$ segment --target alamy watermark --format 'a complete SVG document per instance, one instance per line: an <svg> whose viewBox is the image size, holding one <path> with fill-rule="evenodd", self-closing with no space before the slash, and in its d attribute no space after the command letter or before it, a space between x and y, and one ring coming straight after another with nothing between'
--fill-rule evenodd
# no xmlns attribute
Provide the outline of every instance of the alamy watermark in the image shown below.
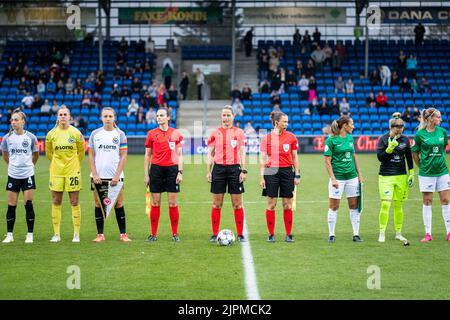
<svg viewBox="0 0 450 320"><path fill-rule="evenodd" d="M375 265L370 265L367 269L367 274L371 275L367 278L367 288L370 290L380 290L381 288L381 270L379 266Z"/></svg>
<svg viewBox="0 0 450 320"><path fill-rule="evenodd" d="M67 289L72 290L77 289L75 290L80 290L81 288L81 270L79 266L75 265L71 265L67 267L66 273L71 275L67 278L66 285Z"/></svg>
<svg viewBox="0 0 450 320"><path fill-rule="evenodd" d="M66 25L69 30L80 30L81 28L81 10L79 6L75 5L70 5L68 8L67 6L66 13L71 15L67 17L66 24Z"/></svg>

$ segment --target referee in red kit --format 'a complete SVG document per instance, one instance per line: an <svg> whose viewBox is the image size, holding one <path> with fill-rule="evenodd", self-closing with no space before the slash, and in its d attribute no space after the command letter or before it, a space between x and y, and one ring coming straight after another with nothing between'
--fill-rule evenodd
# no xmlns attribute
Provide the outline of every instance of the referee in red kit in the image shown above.
<svg viewBox="0 0 450 320"><path fill-rule="evenodd" d="M267 196L266 220L269 233L267 242L275 242L274 232L275 226L275 210L278 197L282 198L286 235L285 242L294 242L292 233L293 217L293 211L292 207L295 185L298 185L300 181L297 152L298 148L298 141L294 134L286 131L288 124L288 116L281 112L272 112L270 116L273 126L272 132L263 137L260 144L261 169L261 173L260 185L263 190L263 196Z"/></svg>
<svg viewBox="0 0 450 320"><path fill-rule="evenodd" d="M180 241L178 234L179 211L178 206L178 193L180 190L179 186L182 181L183 165L182 150L183 138L177 129L169 127L170 119L170 115L167 108L160 108L157 112L157 121L159 127L149 131L147 137L145 145L146 149L144 162L145 178L146 186L150 188L151 196L151 208L150 212L151 234L146 241L153 242L157 240L157 231L160 215L161 193L168 192L168 199L169 213L172 230L172 239L175 243ZM151 163L150 172L149 174L149 167Z"/></svg>
<svg viewBox="0 0 450 320"><path fill-rule="evenodd" d="M222 126L215 130L208 139L207 179L211 184L211 193L213 193L213 205L211 213L212 229L211 243L217 241L217 236L219 231L222 205L223 205L224 195L228 187L228 192L231 196L232 203L236 225L238 241L243 242L246 240L243 234L244 218L244 211L242 205L242 194L244 190L243 182L245 181L247 172L246 167L246 138L243 130L233 126L234 114L232 106L225 106L222 110L221 116Z"/></svg>

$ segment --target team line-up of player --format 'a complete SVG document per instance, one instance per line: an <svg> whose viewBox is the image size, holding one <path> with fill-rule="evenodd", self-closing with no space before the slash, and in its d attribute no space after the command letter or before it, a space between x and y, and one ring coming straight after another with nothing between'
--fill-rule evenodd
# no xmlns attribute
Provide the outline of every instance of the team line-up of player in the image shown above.
<svg viewBox="0 0 450 320"><path fill-rule="evenodd" d="M404 123L397 112L389 122L390 131L379 139L377 153L380 162L379 179L379 190L381 205L379 216L379 242L384 242L390 207L393 203L396 239L408 244L408 240L401 233L403 221L403 203L408 197L408 188L412 187L415 179L413 160L419 168L419 187L423 197L423 219L425 235L421 242L431 241L432 201L433 191L439 194L446 231L446 240L450 242L450 207L448 201L450 182L445 155L447 132L441 126L441 115L438 109L429 108L422 111L420 125L411 146L409 139L403 135ZM120 240L126 242L132 241L127 234L123 198L124 168L127 157L127 137L115 124L116 116L114 109L106 107L100 112L103 126L93 131L89 138L88 155L91 174L91 187L95 201L95 219L98 233L93 242L105 242L104 221L113 206L120 232ZM225 193L230 193L234 214L238 242L248 241L243 233L244 215L242 196L247 173L246 166L246 138L243 130L233 126L234 115L231 106L225 106L221 112L222 125L208 137L207 178L211 185L212 201L211 217L212 229L211 242L217 242L222 208ZM266 219L268 231L267 242L275 242L275 211L278 197L282 199L283 216L286 234L285 242L294 242L292 231L296 189L301 179L298 162L298 142L295 135L287 131L289 117L281 112L272 112L270 116L274 129L260 140L260 184L263 196L267 196ZM169 212L172 231L172 241L179 242L178 228L179 219L178 196L183 178L183 156L182 151L183 137L177 129L169 127L170 117L167 109L162 108L157 111L158 128L149 131L145 143L145 183L149 191L147 208L152 232L146 241L152 242L157 241L157 232L160 215L161 194L167 191ZM46 136L45 151L50 163L49 187L52 194L52 219L54 234L50 241L55 243L61 241L60 229L63 191L69 193L74 231L73 242L79 242L81 214L79 195L81 188L81 162L85 155L85 142L82 133L70 124L71 116L68 107L58 109L56 125ZM324 153L326 170L329 176L328 242L336 242L335 229L340 201L345 192L348 202L354 242L361 242L359 230L362 207L362 188L363 178L354 152L353 121L349 116L342 116L332 122L332 135L326 139ZM4 136L1 144L3 157L8 165L8 179L6 188L8 192L7 233L3 243L14 242L13 231L19 194L22 190L28 230L25 242L32 243L35 214L32 201L35 188L34 168L39 156L36 137L24 129L27 117L19 109L12 114L10 132Z"/></svg>

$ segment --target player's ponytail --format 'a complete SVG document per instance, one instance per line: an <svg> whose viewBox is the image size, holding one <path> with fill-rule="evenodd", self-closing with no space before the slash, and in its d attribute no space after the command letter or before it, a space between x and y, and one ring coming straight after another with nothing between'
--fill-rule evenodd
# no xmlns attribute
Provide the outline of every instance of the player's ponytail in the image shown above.
<svg viewBox="0 0 450 320"><path fill-rule="evenodd" d="M428 122L428 119L432 117L437 111L437 109L435 108L427 108L429 109L424 109L421 111L419 119L420 123L418 129L419 130L420 130L426 127Z"/></svg>
<svg viewBox="0 0 450 320"><path fill-rule="evenodd" d="M26 124L26 114L19 108L15 108L17 109L14 109L11 116L15 114L18 114ZM14 131L14 130L11 125L9 132L8 131L8 136L11 136Z"/></svg>
<svg viewBox="0 0 450 320"><path fill-rule="evenodd" d="M335 137L339 135L342 128L344 124L349 124L351 119L349 116L343 115L345 116L342 116L336 120L333 121L331 127L331 131L333 136L335 136Z"/></svg>
<svg viewBox="0 0 450 320"><path fill-rule="evenodd" d="M272 123L273 127L276 127L276 123L280 121L280 120L283 116L287 116L286 114L280 111L272 111L270 114L270 119Z"/></svg>

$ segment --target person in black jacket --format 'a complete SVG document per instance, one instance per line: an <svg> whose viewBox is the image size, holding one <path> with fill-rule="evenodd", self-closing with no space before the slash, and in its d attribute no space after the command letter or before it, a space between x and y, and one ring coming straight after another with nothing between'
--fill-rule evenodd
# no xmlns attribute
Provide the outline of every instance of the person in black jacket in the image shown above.
<svg viewBox="0 0 450 320"><path fill-rule="evenodd" d="M408 188L412 187L414 180L413 160L409 138L402 134L404 129L404 122L401 118L401 114L397 111L389 122L390 129L389 133L381 136L378 142L377 153L378 160L381 162L379 173L379 189L381 204L379 218L380 230L378 242L385 242L385 231L387 226L390 208L392 200L394 205L394 222L396 233L395 239L402 241L405 245L409 244L408 240L401 234L403 219L403 202L407 200L408 196ZM405 159L408 167L409 175L407 175L405 164Z"/></svg>

